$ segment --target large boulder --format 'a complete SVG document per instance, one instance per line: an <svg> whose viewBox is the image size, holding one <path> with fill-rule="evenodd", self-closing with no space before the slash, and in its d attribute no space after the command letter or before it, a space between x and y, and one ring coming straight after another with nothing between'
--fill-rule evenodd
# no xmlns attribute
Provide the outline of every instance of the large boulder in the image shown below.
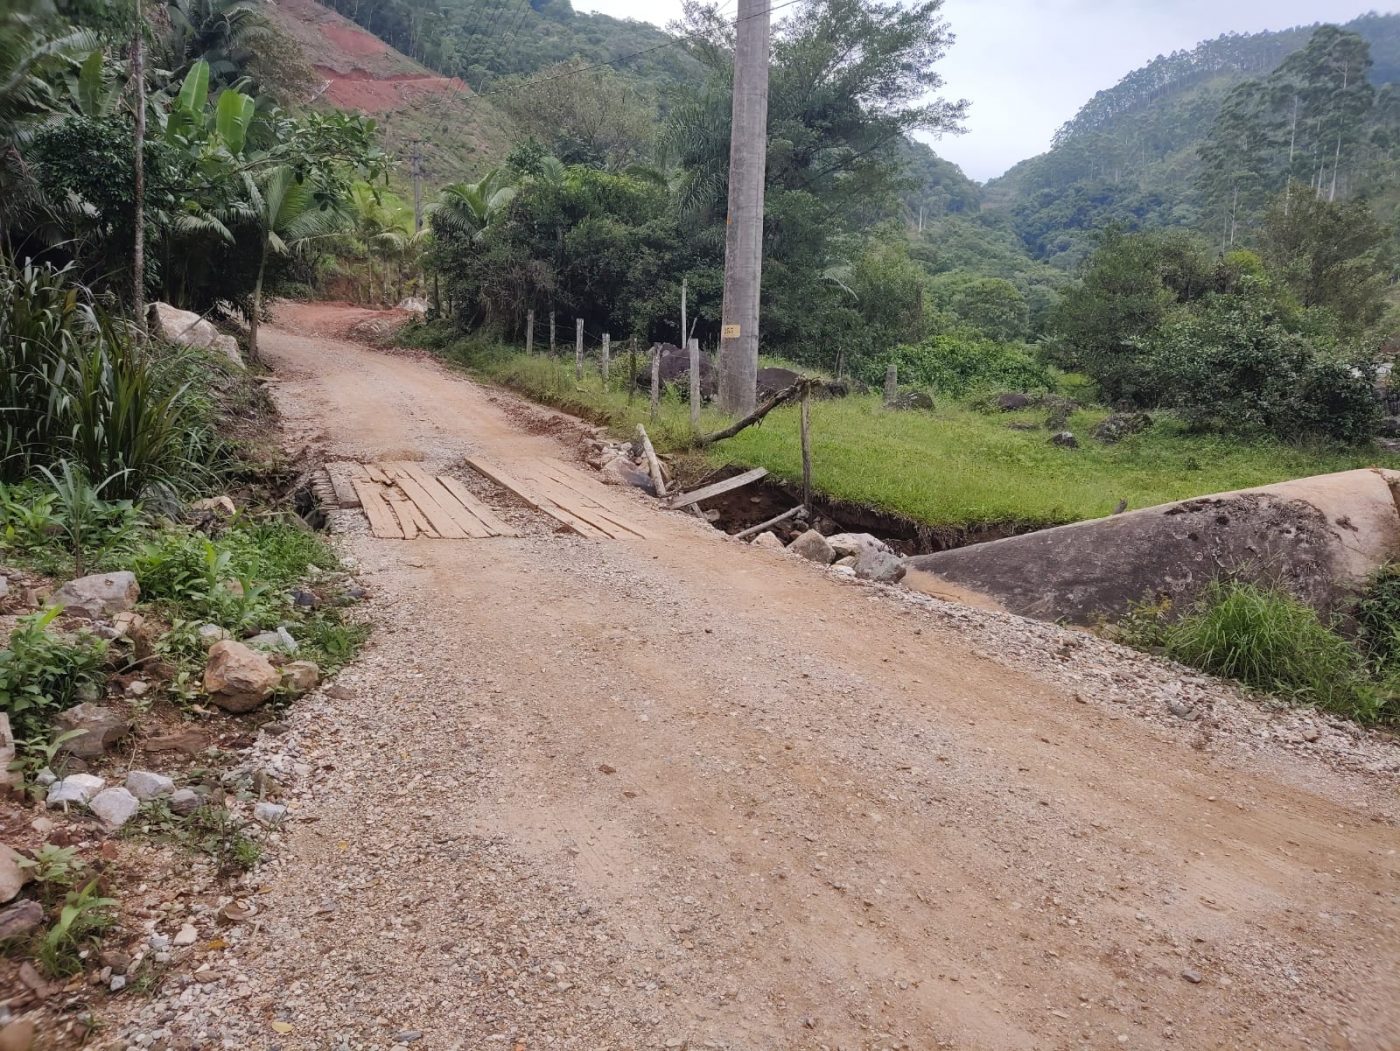
<svg viewBox="0 0 1400 1051"><path fill-rule="evenodd" d="M1179 610L1221 575L1284 587L1326 615L1341 611L1373 572L1400 555L1400 519L1391 487L1400 483L1400 472L1364 469L1306 478L1258 488L1210 495L909 559L910 568L934 575L926 590L947 584L990 600L1013 612L1047 620L1090 625L1102 617L1117 618L1145 599L1168 598ZM924 588L915 575L905 583Z"/></svg>
<svg viewBox="0 0 1400 1051"><path fill-rule="evenodd" d="M92 702L83 702L59 713L52 719L56 737L72 732L77 734L61 743L60 750L85 760L99 758L125 736L130 730L130 723L114 710Z"/></svg>
<svg viewBox="0 0 1400 1051"><path fill-rule="evenodd" d="M786 389L803 377L801 374L789 369L777 367L759 368L757 375L757 397L762 401Z"/></svg>
<svg viewBox="0 0 1400 1051"><path fill-rule="evenodd" d="M232 363L242 365L236 338L220 333L214 325L200 315L179 309L162 302L156 302L149 305L148 314L149 326L152 334L168 342L215 351L229 358Z"/></svg>
<svg viewBox="0 0 1400 1051"><path fill-rule="evenodd" d="M678 385L688 390L689 376L689 352L672 344L660 344L659 378L663 385ZM714 397L718 389L716 368L709 358L702 353L700 357L700 387L702 398L707 399ZM650 362L639 363L639 370L636 379L637 386L649 391L651 382Z"/></svg>
<svg viewBox="0 0 1400 1051"><path fill-rule="evenodd" d="M830 565L836 558L836 554L826 537L814 529L809 529L791 542L786 549L809 560L825 565Z"/></svg>
<svg viewBox="0 0 1400 1051"><path fill-rule="evenodd" d="M893 549L883 541L869 533L839 533L826 538L838 559L849 557L858 557L866 552L881 552L893 554Z"/></svg>
<svg viewBox="0 0 1400 1051"><path fill-rule="evenodd" d="M903 559L889 551L866 550L856 557L853 568L857 578L881 583L898 583L906 576L907 567Z"/></svg>
<svg viewBox="0 0 1400 1051"><path fill-rule="evenodd" d="M67 612L93 618L112 615L131 609L139 599L140 589L134 574L128 571L91 575L68 581L53 594L50 604L63 606Z"/></svg>
<svg viewBox="0 0 1400 1051"><path fill-rule="evenodd" d="M214 703L228 712L242 713L254 710L270 697L281 681L280 673L262 654L241 643L231 640L222 640L211 647L204 674L204 689Z"/></svg>

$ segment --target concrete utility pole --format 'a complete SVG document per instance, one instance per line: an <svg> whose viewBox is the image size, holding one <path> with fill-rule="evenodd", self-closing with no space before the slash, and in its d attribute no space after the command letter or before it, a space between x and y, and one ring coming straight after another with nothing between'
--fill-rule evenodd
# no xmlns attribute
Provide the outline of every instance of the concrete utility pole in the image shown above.
<svg viewBox="0 0 1400 1051"><path fill-rule="evenodd" d="M410 171L412 179L413 206L414 212L415 233L421 232L423 224L423 213L421 180L423 175L422 158L419 146L415 141L413 145L410 157Z"/></svg>
<svg viewBox="0 0 1400 1051"><path fill-rule="evenodd" d="M735 415L747 415L755 408L762 254L762 234L766 164L769 53L771 0L739 0L737 15L725 270L719 362L719 400L722 410Z"/></svg>
<svg viewBox="0 0 1400 1051"><path fill-rule="evenodd" d="M132 290L133 312L138 343L144 344L147 333L144 280L145 253L144 204L145 171L144 162L144 140L146 128L146 92L144 78L144 20L142 0L136 0L134 8L135 25L132 44L131 73L134 86L134 153L133 157L134 235L132 259Z"/></svg>

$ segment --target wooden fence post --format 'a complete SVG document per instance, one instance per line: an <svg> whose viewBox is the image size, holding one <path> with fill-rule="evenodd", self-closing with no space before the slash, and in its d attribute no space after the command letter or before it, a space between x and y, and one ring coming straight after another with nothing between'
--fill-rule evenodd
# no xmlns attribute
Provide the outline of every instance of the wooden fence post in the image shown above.
<svg viewBox="0 0 1400 1051"><path fill-rule="evenodd" d="M526 351L527 355L533 355L534 337L535 311L531 308L527 313L526 342Z"/></svg>
<svg viewBox="0 0 1400 1051"><path fill-rule="evenodd" d="M576 318L576 380L581 380L583 376L584 348L584 320L581 318Z"/></svg>
<svg viewBox="0 0 1400 1051"><path fill-rule="evenodd" d="M629 338L628 399L629 405L634 401L636 385L637 371L636 348L635 334Z"/></svg>
<svg viewBox="0 0 1400 1051"><path fill-rule="evenodd" d="M804 386L802 393L800 409L800 428L801 444L803 505L810 513L811 507L811 466L809 420L810 386Z"/></svg>
<svg viewBox="0 0 1400 1051"><path fill-rule="evenodd" d="M660 391L660 344L653 344L651 351L651 386L650 417L654 420L658 414Z"/></svg>
<svg viewBox="0 0 1400 1051"><path fill-rule="evenodd" d="M556 326L556 313L552 308L549 314L549 352L551 357L557 357Z"/></svg>
<svg viewBox="0 0 1400 1051"><path fill-rule="evenodd" d="M894 405L898 396L898 381L897 366L894 362L887 366L884 384L883 404L887 407Z"/></svg>
<svg viewBox="0 0 1400 1051"><path fill-rule="evenodd" d="M601 367L603 390L606 392L609 383L610 365L610 334L604 333L602 337L601 352Z"/></svg>
<svg viewBox="0 0 1400 1051"><path fill-rule="evenodd" d="M700 347L698 338L690 338L687 343L689 354L689 377L690 415L693 430L698 432L700 423L701 395Z"/></svg>

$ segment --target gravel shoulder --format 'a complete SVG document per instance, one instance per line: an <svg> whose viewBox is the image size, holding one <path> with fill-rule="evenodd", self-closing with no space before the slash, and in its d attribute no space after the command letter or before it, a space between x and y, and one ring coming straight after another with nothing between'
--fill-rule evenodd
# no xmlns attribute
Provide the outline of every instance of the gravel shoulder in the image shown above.
<svg viewBox="0 0 1400 1051"><path fill-rule="evenodd" d="M246 934L210 952L211 976L170 980L156 1000L127 1002L110 1030L115 1046L343 1049L726 1048L740 1049L1393 1048L1400 1043L1400 921L1395 744L1322 718L1269 711L1212 680L1080 634L899 590L844 582L807 562L730 542L696 521L628 496L656 541L596 543L542 532L492 541L375 541L346 516L342 544L361 569L378 629L362 659L295 709L288 735L258 741L251 762L300 773L280 851L248 881ZM499 458L569 455L557 436L523 424L520 404L427 362L313 335L316 308L296 307L263 332L290 440L332 458L418 458L447 471L469 453Z"/></svg>

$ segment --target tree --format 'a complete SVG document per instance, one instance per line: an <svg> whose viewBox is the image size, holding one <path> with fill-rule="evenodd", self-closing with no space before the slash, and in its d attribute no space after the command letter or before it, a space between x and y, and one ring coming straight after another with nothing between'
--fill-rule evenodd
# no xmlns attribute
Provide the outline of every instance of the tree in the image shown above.
<svg viewBox="0 0 1400 1051"><path fill-rule="evenodd" d="M590 68L578 57L544 69L528 78L514 78L498 89L497 97L522 138L536 140L564 164L583 164L617 171L641 160L648 151L656 118L656 101L647 88L608 67Z"/></svg>
<svg viewBox="0 0 1400 1051"><path fill-rule="evenodd" d="M249 356L254 363L260 360L258 335L267 262L270 254L285 255L315 239L331 236L344 227L346 220L344 213L325 202L318 202L315 188L289 164L282 164L265 171L260 177L246 176L248 214L256 226L258 237L258 262L249 315Z"/></svg>
<svg viewBox="0 0 1400 1051"><path fill-rule="evenodd" d="M1284 200L1277 201L1266 217L1263 234L1263 259L1304 307L1328 309L1337 317L1343 335L1359 335L1379 320L1385 309L1387 292L1394 276L1392 254L1387 233L1363 201L1332 202L1322 197L1303 193L1295 195L1290 207Z"/></svg>

